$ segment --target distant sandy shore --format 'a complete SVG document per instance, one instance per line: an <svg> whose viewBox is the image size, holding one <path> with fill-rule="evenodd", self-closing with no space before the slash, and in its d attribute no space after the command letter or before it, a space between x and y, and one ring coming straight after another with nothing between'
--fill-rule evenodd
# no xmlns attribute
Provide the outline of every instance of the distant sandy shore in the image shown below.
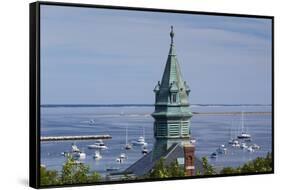
<svg viewBox="0 0 281 190"><path fill-rule="evenodd" d="M193 112L194 115L241 115L241 112ZM270 115L273 113L271 112L244 112L245 115Z"/></svg>

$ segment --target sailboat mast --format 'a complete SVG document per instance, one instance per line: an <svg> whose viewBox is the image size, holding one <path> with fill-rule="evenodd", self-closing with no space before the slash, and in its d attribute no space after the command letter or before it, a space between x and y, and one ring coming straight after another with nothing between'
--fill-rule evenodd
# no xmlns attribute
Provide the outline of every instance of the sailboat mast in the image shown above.
<svg viewBox="0 0 281 190"><path fill-rule="evenodd" d="M127 146L127 142L128 138L127 140L128 133L127 129L128 131L127 127L128 128L126 125L126 144Z"/></svg>
<svg viewBox="0 0 281 190"><path fill-rule="evenodd" d="M241 115L242 122L241 120L242 124L242 132L244 132L244 112L242 112L242 117Z"/></svg>
<svg viewBox="0 0 281 190"><path fill-rule="evenodd" d="M233 122L232 120L231 125L229 129L229 139L232 139L232 132Z"/></svg>

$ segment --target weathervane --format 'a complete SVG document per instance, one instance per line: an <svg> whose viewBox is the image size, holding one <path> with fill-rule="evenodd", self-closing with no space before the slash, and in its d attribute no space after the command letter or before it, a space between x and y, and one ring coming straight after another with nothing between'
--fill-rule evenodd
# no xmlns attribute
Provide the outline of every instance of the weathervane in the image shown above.
<svg viewBox="0 0 281 190"><path fill-rule="evenodd" d="M171 30L170 34L171 40L171 44L173 44L173 39L174 35L173 26L171 26Z"/></svg>

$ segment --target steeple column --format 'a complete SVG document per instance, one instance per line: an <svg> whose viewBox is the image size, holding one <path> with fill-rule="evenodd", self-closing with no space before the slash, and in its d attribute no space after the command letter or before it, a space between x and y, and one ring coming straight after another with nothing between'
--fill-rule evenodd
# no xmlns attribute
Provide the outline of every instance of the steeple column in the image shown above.
<svg viewBox="0 0 281 190"><path fill-rule="evenodd" d="M154 125L154 136L157 138L188 138L190 135L190 119L192 116L189 106L189 100L188 100L190 89L186 82L183 79L181 72L180 66L177 59L174 42L174 37L175 35L173 26L171 26L170 36L171 42L167 60L161 82L159 80L154 89L155 95L155 110L152 114L155 120Z"/></svg>

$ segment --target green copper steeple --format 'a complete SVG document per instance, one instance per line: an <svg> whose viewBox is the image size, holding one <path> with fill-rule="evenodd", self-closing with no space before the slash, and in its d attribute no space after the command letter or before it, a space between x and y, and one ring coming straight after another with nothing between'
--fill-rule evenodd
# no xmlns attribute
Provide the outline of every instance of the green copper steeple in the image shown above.
<svg viewBox="0 0 281 190"><path fill-rule="evenodd" d="M154 127L154 134L156 138L185 138L190 136L190 119L192 114L189 108L189 103L188 98L190 90L189 87L183 79L181 72L180 66L177 59L174 43L174 36L175 36L172 25L170 34L171 40L170 48L162 79L160 84L160 80L154 89L155 95L155 112L151 115L155 118Z"/></svg>

